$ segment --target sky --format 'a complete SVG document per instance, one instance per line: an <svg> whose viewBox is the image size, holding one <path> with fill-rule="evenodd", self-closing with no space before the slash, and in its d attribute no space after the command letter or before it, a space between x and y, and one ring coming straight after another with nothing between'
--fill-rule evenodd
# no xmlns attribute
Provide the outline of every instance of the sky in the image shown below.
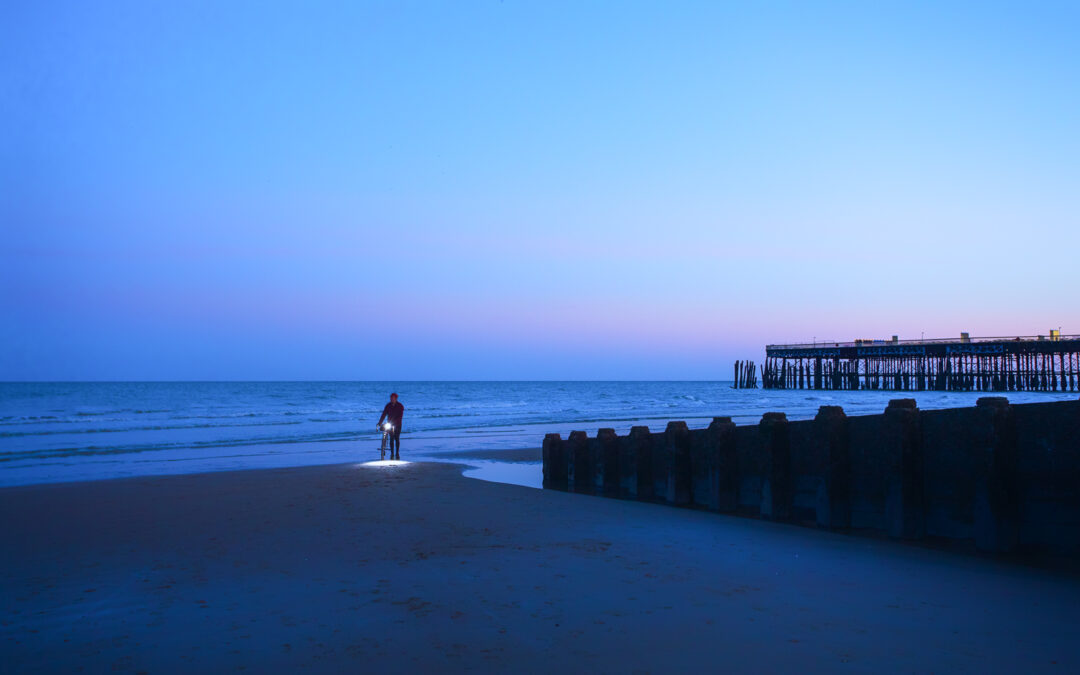
<svg viewBox="0 0 1080 675"><path fill-rule="evenodd" d="M465 379L729 379L734 359L764 359L764 344L830 339L1044 334L1051 328L1080 334L1077 270L1080 231L1080 5L1069 2L406 2L72 2L2 3L0 20L0 380Z"/></svg>

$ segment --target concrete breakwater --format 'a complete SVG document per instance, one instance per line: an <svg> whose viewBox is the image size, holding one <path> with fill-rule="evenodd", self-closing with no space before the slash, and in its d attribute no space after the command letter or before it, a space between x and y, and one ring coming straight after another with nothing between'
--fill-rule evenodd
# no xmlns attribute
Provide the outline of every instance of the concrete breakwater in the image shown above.
<svg viewBox="0 0 1080 675"><path fill-rule="evenodd" d="M690 430L685 422L669 422L664 432L656 433L637 425L625 437L601 428L594 438L576 430L565 440L558 434L548 434L543 441L544 487L598 495L638 499L844 531L878 533L901 539L935 538L972 541L980 551L1042 553L1080 558L1080 400L1011 405L1005 397L985 397L975 407L922 411L911 398L892 400L883 414L848 417L840 407L823 405L813 420L789 422L783 413L766 413L757 425L735 426L729 417L716 417L706 429Z"/></svg>

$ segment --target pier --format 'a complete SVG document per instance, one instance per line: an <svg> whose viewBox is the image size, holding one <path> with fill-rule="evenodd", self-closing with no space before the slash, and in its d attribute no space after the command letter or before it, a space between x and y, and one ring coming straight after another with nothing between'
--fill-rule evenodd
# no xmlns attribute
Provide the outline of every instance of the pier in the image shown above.
<svg viewBox="0 0 1080 675"><path fill-rule="evenodd" d="M1080 335L1061 336L1058 331L1050 331L1050 335L1009 337L971 337L964 333L957 339L883 340L856 340L849 342L819 342L800 344L767 345L765 362L760 372L762 387L768 389L939 391L968 391L991 392L1027 391L1067 392L1080 390Z"/></svg>

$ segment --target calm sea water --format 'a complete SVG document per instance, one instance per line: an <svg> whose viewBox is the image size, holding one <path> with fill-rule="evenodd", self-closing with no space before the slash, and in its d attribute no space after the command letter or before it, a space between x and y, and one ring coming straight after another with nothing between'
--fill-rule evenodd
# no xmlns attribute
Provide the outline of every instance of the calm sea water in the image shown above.
<svg viewBox="0 0 1080 675"><path fill-rule="evenodd" d="M842 405L850 415L879 413L898 392L832 392L733 390L728 382L225 382L221 383L0 383L0 486L143 475L376 460L378 439L374 426L391 390L398 392L406 409L401 447L404 459L439 459L440 454L453 451L538 448L545 433L613 427L621 434L637 423L662 431L669 420L686 420L692 428L707 426L712 416L731 415L738 424L754 423L766 411L784 411L790 419L812 418L820 405ZM540 467L469 461L480 468L479 476L538 486ZM973 405L980 394L926 392L913 395L924 409ZM1010 394L1013 402L1076 399L1076 394Z"/></svg>

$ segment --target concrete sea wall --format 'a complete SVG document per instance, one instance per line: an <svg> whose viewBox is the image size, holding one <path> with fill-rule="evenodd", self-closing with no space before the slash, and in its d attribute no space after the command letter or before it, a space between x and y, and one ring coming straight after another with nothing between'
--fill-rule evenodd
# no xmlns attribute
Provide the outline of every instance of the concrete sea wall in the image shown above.
<svg viewBox="0 0 1080 675"><path fill-rule="evenodd" d="M1003 397L980 398L975 407L924 411L911 399L892 400L882 415L847 417L841 407L823 406L813 420L790 422L783 413L766 413L757 425L735 426L729 417L716 417L707 429L689 430L685 422L671 422L659 433L637 425L625 437L603 428L592 439L584 432L572 432L567 440L549 433L543 441L544 487L598 495L631 498L844 531L878 533L901 539L971 540L980 551L1023 552L1080 557L1080 400L1012 405Z"/></svg>

